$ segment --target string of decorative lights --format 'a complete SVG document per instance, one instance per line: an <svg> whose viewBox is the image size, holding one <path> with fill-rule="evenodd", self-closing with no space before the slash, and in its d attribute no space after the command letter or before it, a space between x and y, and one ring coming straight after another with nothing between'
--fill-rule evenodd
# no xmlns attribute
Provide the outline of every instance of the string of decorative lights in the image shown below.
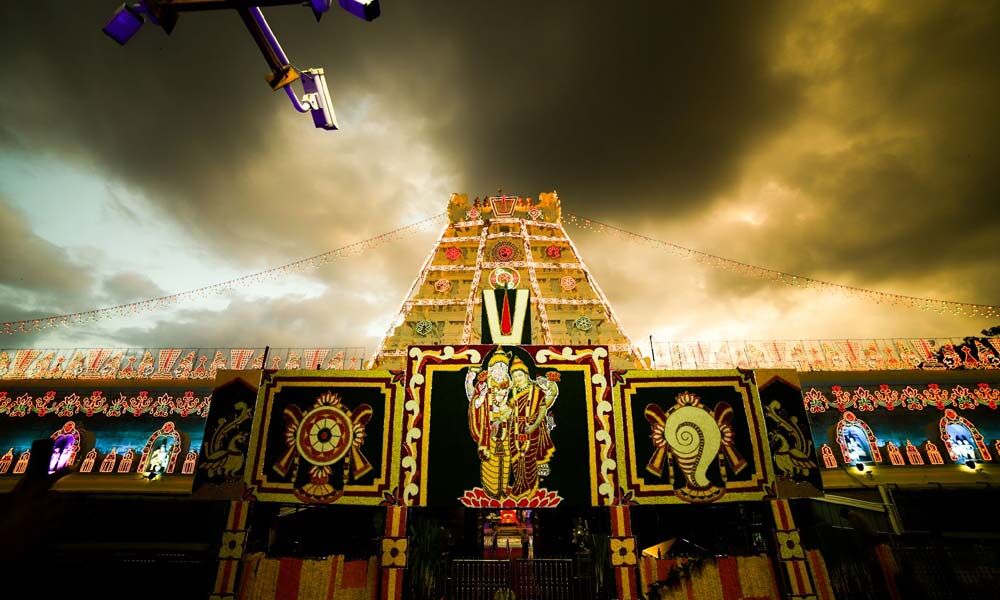
<svg viewBox="0 0 1000 600"><path fill-rule="evenodd" d="M993 319L1000 317L1000 305L979 304L926 298L879 291L825 281L746 263L693 249L633 232L588 218L566 212L566 221L580 228L610 235L664 250L672 254L710 267L764 280L773 281L794 287L834 291L845 295L870 301L964 317L979 317Z"/></svg>
<svg viewBox="0 0 1000 600"><path fill-rule="evenodd" d="M329 251L282 265L221 282L165 296L102 308L35 319L0 322L0 334L9 335L32 332L62 326L67 326L98 321L102 319L133 316L138 314L160 309L172 304L187 300L203 298L230 290L247 287L276 279L291 273L309 270L339 259L357 255L388 242L399 239L424 229L436 222L446 219L446 213L441 213L394 230Z"/></svg>

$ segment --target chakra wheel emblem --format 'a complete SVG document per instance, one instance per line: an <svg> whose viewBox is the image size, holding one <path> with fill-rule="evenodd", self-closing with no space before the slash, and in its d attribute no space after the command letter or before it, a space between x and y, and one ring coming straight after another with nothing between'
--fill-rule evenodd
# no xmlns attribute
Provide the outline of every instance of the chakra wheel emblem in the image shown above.
<svg viewBox="0 0 1000 600"><path fill-rule="evenodd" d="M579 316L573 323L573 327L578 330L585 332L590 331L593 327L593 322L589 317L585 316Z"/></svg>
<svg viewBox="0 0 1000 600"><path fill-rule="evenodd" d="M351 420L340 406L318 406L304 415L296 436L296 446L301 455L310 463L319 466L326 466L341 460L350 448L353 436Z"/></svg>
<svg viewBox="0 0 1000 600"><path fill-rule="evenodd" d="M426 337L434 333L435 329L434 323L428 320L421 320L414 325L415 333L422 337Z"/></svg>
<svg viewBox="0 0 1000 600"><path fill-rule="evenodd" d="M368 404L359 404L352 409L342 404L339 394L328 392L321 395L305 413L294 402L282 411L285 422L285 450L272 467L280 476L292 478L294 486L293 493L304 502L326 503L333 502L343 494L345 483L356 480L372 471L373 467L361 451L365 438L365 428L374 413ZM334 469L342 470L343 477L333 477Z"/></svg>

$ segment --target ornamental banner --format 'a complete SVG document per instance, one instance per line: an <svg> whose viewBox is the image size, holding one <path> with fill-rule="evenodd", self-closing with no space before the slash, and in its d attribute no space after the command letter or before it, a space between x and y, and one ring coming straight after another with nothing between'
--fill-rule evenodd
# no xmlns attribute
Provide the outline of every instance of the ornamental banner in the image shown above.
<svg viewBox="0 0 1000 600"><path fill-rule="evenodd" d="M808 417L804 404L798 373L793 370L759 370L753 370L765 419L768 441L776 479L776 493L779 498L813 497L822 495L823 483Z"/></svg>
<svg viewBox="0 0 1000 600"><path fill-rule="evenodd" d="M212 394L212 401L199 458L194 488L197 498L212 499L242 500L246 493L244 475L249 446L252 422L262 371L236 371L219 371Z"/></svg>
<svg viewBox="0 0 1000 600"><path fill-rule="evenodd" d="M821 469L832 469L881 465L883 477L908 477L906 470L892 471L891 467L959 465L975 470L994 462L1000 454L1000 370L931 371L850 372L802 373L803 394Z"/></svg>
<svg viewBox="0 0 1000 600"><path fill-rule="evenodd" d="M608 354L606 347L575 347L471 345L410 347L407 359L407 403L404 412L403 470L399 501L407 505L462 506L474 508L507 507L543 508L566 505L587 506L611 505L614 500L615 443Z"/></svg>
<svg viewBox="0 0 1000 600"><path fill-rule="evenodd" d="M251 462L245 472L248 497L266 501L368 505L392 503L397 495L401 460L400 453L403 401L402 376L385 371L297 371L264 372L257 398L248 454Z"/></svg>
<svg viewBox="0 0 1000 600"><path fill-rule="evenodd" d="M214 380L187 381L138 379L126 380L4 380L0 392L0 490L9 489L27 469L32 441L51 437L55 448L48 459L50 472L69 467L75 471L56 484L56 489L77 491L163 493L181 493L190 491L210 405Z"/></svg>
<svg viewBox="0 0 1000 600"><path fill-rule="evenodd" d="M757 500L774 496L774 474L760 400L752 371L728 370L702 371L630 371L614 373L615 419L620 428L617 456L619 484L617 502L625 504L673 504Z"/></svg>

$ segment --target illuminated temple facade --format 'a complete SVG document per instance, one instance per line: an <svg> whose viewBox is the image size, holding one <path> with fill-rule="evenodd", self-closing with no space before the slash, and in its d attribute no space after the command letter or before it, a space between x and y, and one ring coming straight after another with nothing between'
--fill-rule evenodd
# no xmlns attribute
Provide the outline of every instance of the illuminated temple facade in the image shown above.
<svg viewBox="0 0 1000 600"><path fill-rule="evenodd" d="M484 311L483 292L503 287L520 290L530 317L521 322L511 316L510 323L520 329L504 343L550 345L606 345L617 368L640 366L641 360L604 294L562 226L560 201L556 192L540 194L538 199L504 196L470 200L466 194L453 194L448 203L449 224L427 258L384 341L375 352L374 362L377 367L399 368L410 345L460 345L480 342L489 323ZM518 307L508 303L508 308L515 311Z"/></svg>
<svg viewBox="0 0 1000 600"><path fill-rule="evenodd" d="M1000 474L1000 338L653 343L647 358L635 346L566 231L559 197L553 191L536 197L454 195L447 201L448 220L378 348L157 348L13 349L0 351L0 485L8 522L29 476L71 468L54 486L67 507L57 514L36 510L41 540L20 550L17 560L47 560L80 590L146 590L143 597L278 598L793 598L990 597L998 575L1000 526L992 484Z"/></svg>

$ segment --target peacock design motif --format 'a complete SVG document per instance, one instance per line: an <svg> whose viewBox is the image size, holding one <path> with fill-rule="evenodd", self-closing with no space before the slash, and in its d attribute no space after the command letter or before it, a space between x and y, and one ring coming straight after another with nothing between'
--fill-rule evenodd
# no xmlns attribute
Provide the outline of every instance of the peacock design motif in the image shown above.
<svg viewBox="0 0 1000 600"><path fill-rule="evenodd" d="M734 431L732 427L733 410L727 402L717 402L714 412L703 405L699 397L692 393L685 391L677 395L675 405L665 411L658 405L651 403L646 406L644 414L652 429L651 435L654 451L646 467L647 472L662 478L664 465L669 467L669 480L675 483L674 469L678 469L683 478L683 485L675 491L678 496L690 502L713 502L725 493L726 471L722 462L726 462L733 473L740 473L748 465L734 448ZM722 480L720 485L709 476L709 469L720 459L719 472Z"/></svg>
<svg viewBox="0 0 1000 600"><path fill-rule="evenodd" d="M765 408L765 415L768 421L768 435L771 445L775 465L781 476L788 478L794 478L799 475L806 477L812 470L818 468L815 458L812 443L794 415L790 416L783 410L780 402L774 399Z"/></svg>

